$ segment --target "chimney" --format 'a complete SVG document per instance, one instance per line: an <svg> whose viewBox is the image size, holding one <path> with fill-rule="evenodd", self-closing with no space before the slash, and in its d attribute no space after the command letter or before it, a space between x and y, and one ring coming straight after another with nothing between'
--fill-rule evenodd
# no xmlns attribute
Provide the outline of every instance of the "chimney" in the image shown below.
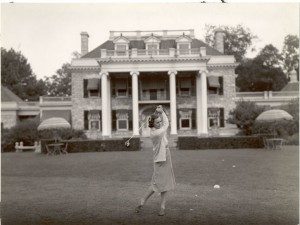
<svg viewBox="0 0 300 225"><path fill-rule="evenodd" d="M215 30L214 41L214 48L219 51L219 52L224 53L224 38L225 34L223 30L219 28Z"/></svg>
<svg viewBox="0 0 300 225"><path fill-rule="evenodd" d="M81 56L82 56L88 53L88 40L89 36L87 32L82 32L80 33L81 37Z"/></svg>

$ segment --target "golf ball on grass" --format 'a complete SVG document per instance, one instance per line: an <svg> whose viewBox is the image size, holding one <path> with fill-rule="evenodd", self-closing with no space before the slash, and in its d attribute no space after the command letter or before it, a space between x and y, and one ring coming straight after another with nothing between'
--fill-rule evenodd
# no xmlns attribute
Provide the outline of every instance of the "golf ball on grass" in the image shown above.
<svg viewBox="0 0 300 225"><path fill-rule="evenodd" d="M216 184L215 186L214 184L214 189L219 189L220 187L220 186Z"/></svg>

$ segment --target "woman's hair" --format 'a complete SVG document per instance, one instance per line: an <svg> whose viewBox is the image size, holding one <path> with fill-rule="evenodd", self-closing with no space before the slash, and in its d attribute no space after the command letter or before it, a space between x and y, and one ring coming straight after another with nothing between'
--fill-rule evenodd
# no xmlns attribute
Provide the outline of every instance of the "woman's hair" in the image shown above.
<svg viewBox="0 0 300 225"><path fill-rule="evenodd" d="M153 128L154 127L154 123L155 119L159 118L159 115L157 114L153 114L149 117L148 122L148 124L149 128Z"/></svg>

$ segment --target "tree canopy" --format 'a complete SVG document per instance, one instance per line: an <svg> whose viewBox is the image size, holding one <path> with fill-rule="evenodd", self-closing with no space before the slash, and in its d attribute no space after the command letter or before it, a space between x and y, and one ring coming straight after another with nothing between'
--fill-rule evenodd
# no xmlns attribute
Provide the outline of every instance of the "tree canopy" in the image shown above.
<svg viewBox="0 0 300 225"><path fill-rule="evenodd" d="M45 85L42 79L37 80L36 76L33 72L31 66L28 62L26 57L20 52L16 52L12 47L8 52L5 48L1 48L1 83L8 88L22 99L24 100L37 101L41 95L45 95L46 91Z"/></svg>
<svg viewBox="0 0 300 225"><path fill-rule="evenodd" d="M270 44L264 47L254 59L243 60L240 64L235 71L238 76L236 80L236 85L241 89L238 91L278 91L282 89L287 83L287 78L283 71L281 67L282 63L282 58L277 48Z"/></svg>
<svg viewBox="0 0 300 225"><path fill-rule="evenodd" d="M224 41L224 53L227 55L234 55L235 58L237 62L241 62L250 46L251 46L253 41L256 37L256 36L251 33L250 29L241 25L238 25L234 27L228 26L223 25L218 27L213 25L205 25L205 42L211 46L214 46L214 31L218 28L222 29L223 30L225 34Z"/></svg>
<svg viewBox="0 0 300 225"><path fill-rule="evenodd" d="M71 72L69 68L70 67L70 63L64 63L61 68L56 71L56 74L52 75L51 77L47 77L45 80L45 82L47 86L47 91L50 96L60 96L71 95Z"/></svg>
<svg viewBox="0 0 300 225"><path fill-rule="evenodd" d="M289 74L293 69L297 69L298 79L299 81L299 40L298 36L294 35L287 35L284 40L284 43L282 51L283 63L283 65L285 72Z"/></svg>

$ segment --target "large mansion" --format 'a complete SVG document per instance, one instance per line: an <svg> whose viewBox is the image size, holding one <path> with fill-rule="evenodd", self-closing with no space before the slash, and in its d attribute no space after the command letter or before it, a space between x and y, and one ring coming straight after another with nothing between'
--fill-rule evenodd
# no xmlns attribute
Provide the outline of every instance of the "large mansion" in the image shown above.
<svg viewBox="0 0 300 225"><path fill-rule="evenodd" d="M130 134L146 136L150 133L146 123L139 132L140 127L154 111L155 107L160 104L164 106L170 119L170 135L188 134L207 135L212 127L227 127L226 119L229 113L235 106L235 75L234 70L236 66L234 55L224 55L224 33L220 30L215 30L215 43L214 48L195 38L193 30L166 30L156 31L111 31L108 40L89 52L88 45L89 35L85 32L81 32L81 58L73 60L71 65L72 73L72 126L76 129L84 129L91 138L111 137Z"/></svg>

